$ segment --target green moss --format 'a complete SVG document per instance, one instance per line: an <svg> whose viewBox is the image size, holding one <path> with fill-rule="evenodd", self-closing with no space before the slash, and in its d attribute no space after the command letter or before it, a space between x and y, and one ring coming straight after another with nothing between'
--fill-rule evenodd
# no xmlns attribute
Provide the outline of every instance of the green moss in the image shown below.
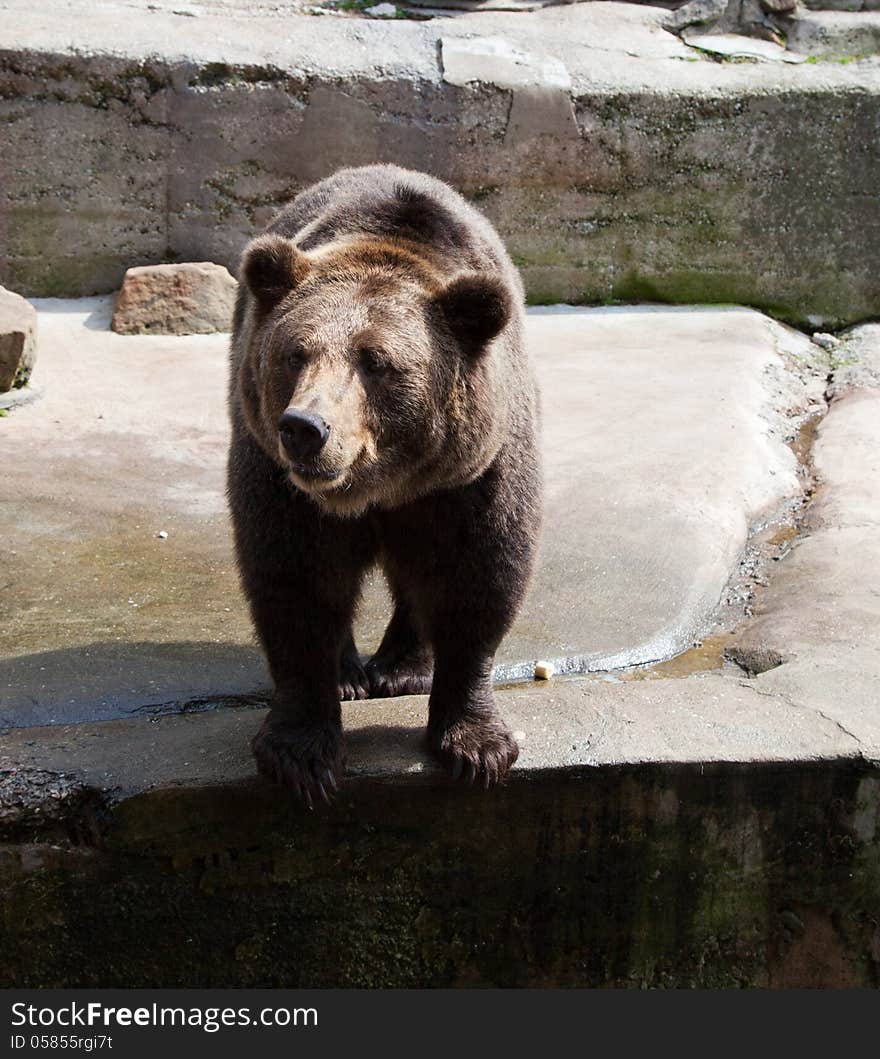
<svg viewBox="0 0 880 1059"><path fill-rule="evenodd" d="M21 364L18 369L13 380L12 389L21 389L25 387L29 381L32 371L32 365Z"/></svg>
<svg viewBox="0 0 880 1059"><path fill-rule="evenodd" d="M134 263L130 259L115 255L97 256L87 259L51 258L31 255L10 261L8 284L25 295L36 295L42 297L73 297L110 292L118 289L127 267Z"/></svg>
<svg viewBox="0 0 880 1059"><path fill-rule="evenodd" d="M560 266L564 267L570 263L564 248L556 247L542 247L527 251L511 251L511 257L515 265L519 268L525 268L533 266L544 267Z"/></svg>
<svg viewBox="0 0 880 1059"><path fill-rule="evenodd" d="M526 304L529 306L545 306L558 304L565 299L552 291L528 290L526 296Z"/></svg>
<svg viewBox="0 0 880 1059"><path fill-rule="evenodd" d="M517 778L488 798L439 786L351 782L331 812L301 813L265 786L157 791L124 801L104 822L100 848L31 844L21 853L28 870L15 867L15 851L0 862L0 983L24 986L358 986L698 986L878 984L871 953L880 905L880 845L866 836L876 815L880 772L847 762L801 767L650 767L564 772Z"/></svg>

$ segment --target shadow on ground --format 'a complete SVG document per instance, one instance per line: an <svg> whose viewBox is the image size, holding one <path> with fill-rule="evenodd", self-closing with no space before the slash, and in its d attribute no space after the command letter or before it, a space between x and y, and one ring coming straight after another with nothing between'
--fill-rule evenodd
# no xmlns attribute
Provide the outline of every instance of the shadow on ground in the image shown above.
<svg viewBox="0 0 880 1059"><path fill-rule="evenodd" d="M71 648L46 651L0 661L0 727L34 726L106 719L128 714L145 714L207 709L222 705L265 705L268 689L268 679L260 652L255 646L194 641L166 643L97 643ZM22 687L28 690L27 698L21 695Z"/></svg>

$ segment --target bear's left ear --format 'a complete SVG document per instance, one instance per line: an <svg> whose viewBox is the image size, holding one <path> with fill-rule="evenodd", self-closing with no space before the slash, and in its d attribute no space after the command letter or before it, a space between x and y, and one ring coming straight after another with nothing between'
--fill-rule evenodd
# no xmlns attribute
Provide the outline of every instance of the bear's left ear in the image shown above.
<svg viewBox="0 0 880 1059"><path fill-rule="evenodd" d="M288 239L273 233L266 233L253 240L244 251L240 270L241 278L255 298L263 312L269 312L304 279L311 267L308 258Z"/></svg>
<svg viewBox="0 0 880 1059"><path fill-rule="evenodd" d="M510 318L512 310L511 297L501 278L495 275L478 272L466 272L453 279L436 297L436 301L454 335L464 344L472 348L482 347L498 335Z"/></svg>

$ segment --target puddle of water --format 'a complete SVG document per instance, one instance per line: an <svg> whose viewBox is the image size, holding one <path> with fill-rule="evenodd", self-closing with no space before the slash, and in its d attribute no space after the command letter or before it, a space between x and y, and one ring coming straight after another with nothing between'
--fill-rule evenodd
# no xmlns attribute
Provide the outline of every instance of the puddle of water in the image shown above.
<svg viewBox="0 0 880 1059"><path fill-rule="evenodd" d="M767 545L779 548L783 548L798 537L799 533L797 526L793 523L778 528L766 541Z"/></svg>
<svg viewBox="0 0 880 1059"><path fill-rule="evenodd" d="M724 633L706 638L697 645L666 661L650 666L620 674L621 680L646 680L684 678L698 673L721 669L724 663L724 649L731 639L731 633Z"/></svg>
<svg viewBox="0 0 880 1059"><path fill-rule="evenodd" d="M809 465L814 444L819 426L825 414L820 412L805 419L800 425L793 439L788 443L799 464L803 466Z"/></svg>

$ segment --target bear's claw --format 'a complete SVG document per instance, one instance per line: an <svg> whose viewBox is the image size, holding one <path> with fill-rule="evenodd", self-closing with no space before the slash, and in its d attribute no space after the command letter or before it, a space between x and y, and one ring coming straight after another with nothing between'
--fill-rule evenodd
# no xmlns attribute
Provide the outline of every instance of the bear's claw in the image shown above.
<svg viewBox="0 0 880 1059"><path fill-rule="evenodd" d="M448 770L452 779L471 785L479 779L483 787L487 789L503 780L518 757L518 747L510 731L496 715L485 718L456 721L436 734L429 732L429 745L434 754Z"/></svg>
<svg viewBox="0 0 880 1059"><path fill-rule="evenodd" d="M384 661L380 658L373 658L365 666L370 692L370 696L374 698L430 694L432 683L433 665L431 661L420 658L395 661Z"/></svg>
<svg viewBox="0 0 880 1059"><path fill-rule="evenodd" d="M352 656L343 656L340 665L340 675L338 693L340 701L366 699L370 697L370 681L365 670L356 654Z"/></svg>
<svg viewBox="0 0 880 1059"><path fill-rule="evenodd" d="M423 673L413 669L393 669L389 671L369 663L366 668L366 674L370 681L370 696L375 699L390 699L398 695L431 695L431 669Z"/></svg>
<svg viewBox="0 0 880 1059"><path fill-rule="evenodd" d="M298 726L293 723L275 720L269 715L252 741L252 748L260 775L284 787L300 798L309 809L313 809L317 798L328 805L332 803L332 794L338 792L337 775L341 775L343 765L342 758L341 732L332 726L320 727Z"/></svg>

